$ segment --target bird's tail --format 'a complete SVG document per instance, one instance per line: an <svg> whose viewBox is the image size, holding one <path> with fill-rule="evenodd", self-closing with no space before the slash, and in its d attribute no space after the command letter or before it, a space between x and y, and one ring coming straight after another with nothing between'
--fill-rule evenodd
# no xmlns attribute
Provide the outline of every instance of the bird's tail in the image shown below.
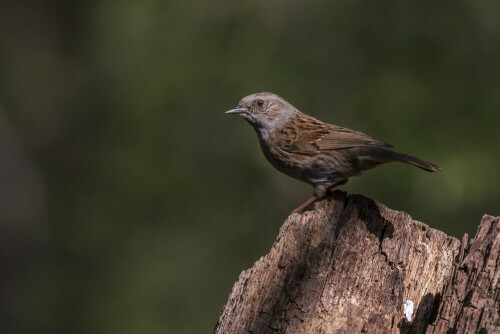
<svg viewBox="0 0 500 334"><path fill-rule="evenodd" d="M394 162L398 161L413 165L430 172L436 172L441 170L441 168L433 164L412 156L392 151L384 147L375 147L372 146L368 147L358 147L349 149L351 156L355 157L354 159L356 166L359 170L364 170L373 168L381 164L389 162Z"/></svg>
<svg viewBox="0 0 500 334"><path fill-rule="evenodd" d="M418 167L429 172L437 172L441 170L441 168L433 164L412 156L387 150L393 158L397 161L399 161L413 165Z"/></svg>

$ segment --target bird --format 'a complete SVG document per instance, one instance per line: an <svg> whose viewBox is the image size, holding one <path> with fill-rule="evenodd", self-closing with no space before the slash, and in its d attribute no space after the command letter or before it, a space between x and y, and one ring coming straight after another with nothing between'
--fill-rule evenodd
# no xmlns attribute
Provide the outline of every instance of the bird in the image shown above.
<svg viewBox="0 0 500 334"><path fill-rule="evenodd" d="M263 92L250 95L243 98L236 107L225 112L227 114L240 115L253 127L257 134L261 149L266 159L279 171L291 177L312 185L314 189L313 195L305 202L292 212L300 213L313 202L324 197L329 190L346 183L350 177L360 175L362 171L370 169L389 162L401 162L413 165L429 172L438 172L442 168L418 158L391 150L393 146L373 138L361 132L324 122L301 112L283 98L275 94L267 92Z"/></svg>

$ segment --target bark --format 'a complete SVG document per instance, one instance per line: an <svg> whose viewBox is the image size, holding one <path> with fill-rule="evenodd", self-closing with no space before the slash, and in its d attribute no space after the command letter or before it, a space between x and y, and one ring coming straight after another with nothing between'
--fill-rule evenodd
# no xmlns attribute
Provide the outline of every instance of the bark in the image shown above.
<svg viewBox="0 0 500 334"><path fill-rule="evenodd" d="M500 217L495 217L484 215L475 237L469 246L467 235L464 236L457 261L454 264L453 274L444 291L443 299L438 312L438 319L427 328L427 334L442 333L500 333L500 322L499 318L500 306L500 291L499 287L500 271Z"/></svg>
<svg viewBox="0 0 500 334"><path fill-rule="evenodd" d="M499 316L499 254L500 248L499 219L485 216L476 236L469 246L466 241L462 244L456 239L411 218L407 213L392 210L379 203L359 195L347 196L344 192L336 191L324 199L314 204L314 209L303 213L290 215L281 228L278 236L269 253L256 262L252 268L242 272L232 291L215 328L215 333L435 333L500 333ZM415 305L411 323L406 321L402 306L410 299Z"/></svg>

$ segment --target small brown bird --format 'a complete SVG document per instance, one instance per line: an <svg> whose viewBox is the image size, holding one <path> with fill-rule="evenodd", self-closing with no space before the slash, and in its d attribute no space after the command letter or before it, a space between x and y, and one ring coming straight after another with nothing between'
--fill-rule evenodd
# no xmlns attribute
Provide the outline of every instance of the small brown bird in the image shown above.
<svg viewBox="0 0 500 334"><path fill-rule="evenodd" d="M439 167L418 158L389 150L392 146L374 139L363 133L323 122L311 116L304 114L279 96L268 92L264 92L247 96L242 99L236 108L229 110L225 114L238 114L245 118L253 127L257 133L262 151L269 162L277 169L287 175L310 184L314 187L314 195L293 212L299 212L316 200L325 196L327 190L346 183L349 177L359 175L361 171L373 168L383 163L399 161L413 165L430 172L441 171Z"/></svg>

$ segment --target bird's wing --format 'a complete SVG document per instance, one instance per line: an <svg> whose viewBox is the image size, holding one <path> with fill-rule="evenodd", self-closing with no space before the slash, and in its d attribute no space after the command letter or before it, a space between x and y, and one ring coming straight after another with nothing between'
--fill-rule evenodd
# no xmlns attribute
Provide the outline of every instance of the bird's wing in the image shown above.
<svg viewBox="0 0 500 334"><path fill-rule="evenodd" d="M389 147L393 146L377 140L363 133L346 128L325 123L306 115L301 115L291 119L281 130L282 134L281 138L288 138L279 145L281 149L292 154L315 155L321 151L330 150L335 150L366 146Z"/></svg>

